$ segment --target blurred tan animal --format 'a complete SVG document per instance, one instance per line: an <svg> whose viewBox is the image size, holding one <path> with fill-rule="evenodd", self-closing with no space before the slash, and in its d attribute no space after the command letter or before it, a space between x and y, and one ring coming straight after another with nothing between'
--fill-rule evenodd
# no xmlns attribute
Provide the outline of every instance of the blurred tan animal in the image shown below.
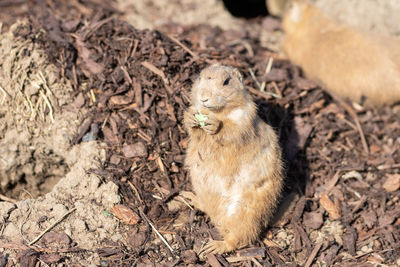
<svg viewBox="0 0 400 267"><path fill-rule="evenodd" d="M308 77L324 84L330 92L338 96L369 106L376 106L389 105L400 101L400 40L388 37L374 35L348 26L342 25L327 17L317 8L311 5L307 1L293 0L287 5L283 20L283 28L286 34L283 48L289 59L294 63L302 67Z"/></svg>
<svg viewBox="0 0 400 267"><path fill-rule="evenodd" d="M220 65L213 65L203 70L193 86L191 94L193 105L184 113L184 123L189 135L189 140L186 158L185 162L189 169L193 189L195 193L185 192L181 194L190 199L193 205L210 216L211 220L223 237L222 241L211 240L202 251L206 253L223 253L248 245L257 238L264 224L268 222L274 210L281 192L283 182L281 152L277 136L272 128L261 120L256 113L256 106L244 86L241 75L237 69Z"/></svg>
<svg viewBox="0 0 400 267"><path fill-rule="evenodd" d="M289 1L287 0L266 0L266 4L269 14L273 15L274 16L281 16L284 11L286 3Z"/></svg>

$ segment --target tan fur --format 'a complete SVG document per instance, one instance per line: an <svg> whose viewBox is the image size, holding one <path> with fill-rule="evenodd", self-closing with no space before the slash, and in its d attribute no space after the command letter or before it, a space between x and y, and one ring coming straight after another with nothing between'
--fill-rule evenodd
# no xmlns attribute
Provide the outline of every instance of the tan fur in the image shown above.
<svg viewBox="0 0 400 267"><path fill-rule="evenodd" d="M285 5L288 0L266 0L266 4L269 14L276 16L281 16L284 10Z"/></svg>
<svg viewBox="0 0 400 267"><path fill-rule="evenodd" d="M281 153L276 134L273 129L259 118L256 113L256 107L250 96L245 89L242 81L242 77L238 70L229 67L218 65L212 65L201 72L200 76L193 86L192 91L192 98L193 104L184 114L184 123L190 137L187 151L186 164L189 169L195 195L188 193L183 195L190 198L196 207L209 215L213 223L223 236L223 241L212 241L203 249L207 253L224 253L248 245L258 237L263 224L267 223L273 212L282 188L283 183ZM208 117L205 127L201 127L194 116L199 110ZM227 77L229 81L228 85L223 85Z"/></svg>
<svg viewBox="0 0 400 267"><path fill-rule="evenodd" d="M293 0L287 7L283 20L283 28L286 34L283 48L289 59L296 64L302 67L308 77L324 84L333 93L343 98L348 98L356 102L362 103L362 98L366 98L365 104L377 106L388 105L400 101L400 40L388 37L378 36L348 26L342 25L324 15L320 10L305 1Z"/></svg>

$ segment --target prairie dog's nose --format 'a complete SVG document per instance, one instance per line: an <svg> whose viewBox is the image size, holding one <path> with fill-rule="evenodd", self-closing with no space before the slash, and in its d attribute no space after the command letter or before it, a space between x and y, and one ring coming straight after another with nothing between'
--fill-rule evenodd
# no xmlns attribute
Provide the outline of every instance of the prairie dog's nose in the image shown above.
<svg viewBox="0 0 400 267"><path fill-rule="evenodd" d="M209 99L205 97L204 98L200 98L200 101L204 103L208 101Z"/></svg>

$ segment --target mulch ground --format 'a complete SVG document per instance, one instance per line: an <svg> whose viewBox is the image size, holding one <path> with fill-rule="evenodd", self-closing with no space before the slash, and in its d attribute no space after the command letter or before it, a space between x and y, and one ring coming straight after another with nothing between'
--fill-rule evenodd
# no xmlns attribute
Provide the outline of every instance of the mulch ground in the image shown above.
<svg viewBox="0 0 400 267"><path fill-rule="evenodd" d="M332 97L315 84L305 79L298 68L259 45L256 32L226 32L206 26L186 27L172 25L163 32L145 30L141 31L118 19L119 14L115 9L96 0L63 2L53 0L29 6L26 12L16 12L18 4L7 6L9 14L29 14L31 27L17 29L14 34L41 44L60 71L60 76L69 80L75 90L73 109L85 107L90 110L74 138L74 144L95 138L107 144L107 159L99 169L90 170L106 180L112 180L119 186L125 205L139 215L139 222L130 227L130 237L127 247L105 240L98 252L109 266L137 265L142 266L165 264L169 266L191 265L212 266L318 266L317 262L325 262L327 266L337 264L348 266L373 266L378 263L395 264L400 257L400 193L398 184L400 164L400 106L377 109L359 109ZM190 190L189 178L183 164L188 137L182 126L183 112L190 102L189 94L192 81L202 68L215 62L237 67L244 75L247 88L251 91L258 106L258 114L274 127L279 135L284 154L286 173L286 187L281 203L289 210L264 232L257 243L250 247L231 254L200 257L193 251L217 233L207 216L175 203L180 190ZM151 224L165 237L172 250L156 236ZM267 64L273 58L273 69L266 74ZM318 230L322 237L314 237ZM265 93L259 90L265 84Z"/></svg>

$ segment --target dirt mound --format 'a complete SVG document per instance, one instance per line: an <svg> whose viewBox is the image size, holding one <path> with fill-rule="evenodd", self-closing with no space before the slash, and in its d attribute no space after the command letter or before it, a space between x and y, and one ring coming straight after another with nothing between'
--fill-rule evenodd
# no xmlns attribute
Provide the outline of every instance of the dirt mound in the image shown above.
<svg viewBox="0 0 400 267"><path fill-rule="evenodd" d="M68 170L63 153L67 147L72 134L69 122L61 123L61 117L69 115L56 112L70 100L71 87L58 79L56 67L49 63L43 50L38 49L37 44L28 40L14 37L13 32L29 31L29 26L26 21L14 25L9 32L2 34L0 44L0 83L2 94L2 104L0 108L0 142L1 152L0 175L2 177L0 185L0 192L12 198L18 199L31 196L35 197L51 190L54 185ZM65 118L67 122L73 118Z"/></svg>
<svg viewBox="0 0 400 267"><path fill-rule="evenodd" d="M96 250L104 239L112 239L116 242L123 238L118 233L118 221L105 212L110 210L113 204L119 203L118 188L112 182L104 183L94 175L87 174L87 170L97 167L105 158L105 151L94 141L84 143L71 147L71 142L85 111L77 112L72 104L72 86L64 79L60 78L58 69L50 63L44 50L39 48L37 43L27 36L32 33L30 25L25 21L14 24L9 31L0 36L0 83L2 95L0 113L0 144L1 160L0 165L1 197L10 202L0 202L1 232L1 242L8 241L18 244L29 243L41 232L60 218L69 210L76 209L61 225L54 229L58 232L63 233L74 241L67 244L66 251L84 253L88 250ZM99 263L98 254L91 253L88 258L76 257L82 264ZM51 254L32 253L33 259ZM30 251L29 247L19 246L21 250ZM15 258L10 253L10 264ZM29 255L23 254L19 259L23 259ZM26 200L16 201L12 198ZM57 239L52 243L60 243Z"/></svg>

